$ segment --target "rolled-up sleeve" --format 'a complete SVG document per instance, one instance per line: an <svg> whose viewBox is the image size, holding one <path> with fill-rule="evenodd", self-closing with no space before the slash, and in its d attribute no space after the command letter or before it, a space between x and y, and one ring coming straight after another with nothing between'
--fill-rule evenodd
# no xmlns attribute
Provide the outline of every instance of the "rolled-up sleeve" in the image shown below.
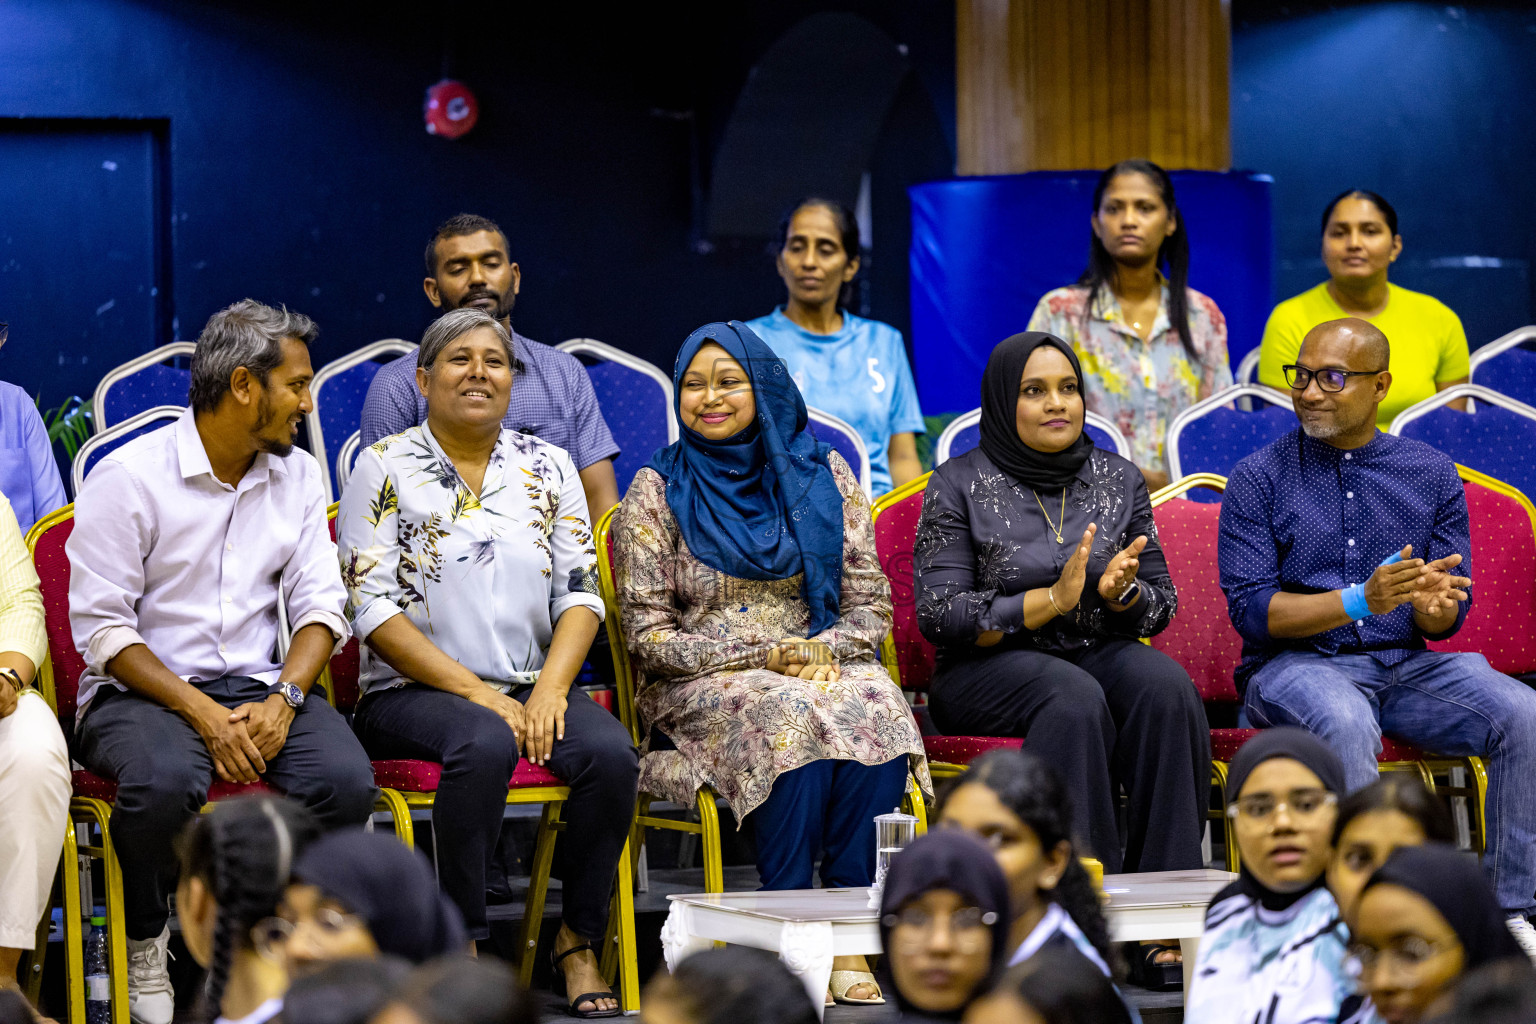
<svg viewBox="0 0 1536 1024"><path fill-rule="evenodd" d="M293 632L313 623L323 624L335 636L335 651L339 651L351 634L344 612L346 596L337 562L337 547L331 538L328 524L327 507L316 464L311 460L301 463L304 493L303 519L297 545L283 573L284 601Z"/></svg>
<svg viewBox="0 0 1536 1024"><path fill-rule="evenodd" d="M1245 642L1258 646L1269 645L1268 607L1275 594L1281 591L1279 555L1273 532L1273 494L1269 483L1260 472L1241 462L1234 470L1224 492L1220 516L1218 558L1220 584L1227 598L1230 621Z"/></svg>
<svg viewBox="0 0 1536 1024"><path fill-rule="evenodd" d="M398 539L398 491L381 455L371 448L361 451L340 503L337 521L337 547L341 565L341 580L345 590L345 611L355 634L363 641L386 620L403 612L402 591L397 578L400 555Z"/></svg>
<svg viewBox="0 0 1536 1024"><path fill-rule="evenodd" d="M47 643L44 613L39 580L27 550L14 510L4 494L0 494L0 651L13 652L25 656L37 667L42 665L47 653Z"/></svg>
<svg viewBox="0 0 1536 1024"><path fill-rule="evenodd" d="M599 592L594 539L580 477L569 455L553 448L561 478L559 502L551 536L550 622L556 624L565 611L575 607L586 607L602 621L605 611Z"/></svg>
<svg viewBox="0 0 1536 1024"><path fill-rule="evenodd" d="M1024 629L1022 595L1005 595L996 590L975 590L976 556L969 519L963 502L940 473L932 475L926 488L915 541L913 570L918 626L923 636L938 647L972 643L984 632L1018 633Z"/></svg>
<svg viewBox="0 0 1536 1024"><path fill-rule="evenodd" d="M106 676L106 664L130 645L145 643L138 630L137 607L145 591L145 560L155 539L148 506L139 489L138 480L119 463L109 458L98 464L84 482L75 502L75 521L65 548L70 563L69 616L75 646L92 672Z"/></svg>

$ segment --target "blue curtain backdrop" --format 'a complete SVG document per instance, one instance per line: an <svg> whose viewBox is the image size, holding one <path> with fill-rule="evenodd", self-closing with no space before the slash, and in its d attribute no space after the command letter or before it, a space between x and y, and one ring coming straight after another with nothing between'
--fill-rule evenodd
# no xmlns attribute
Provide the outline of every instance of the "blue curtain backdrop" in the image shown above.
<svg viewBox="0 0 1536 1024"><path fill-rule="evenodd" d="M1092 193L1099 170L965 178L910 187L913 226L910 256L912 342L917 382L924 414L937 415L968 410L979 405L979 382L987 358L997 341L1024 329L1039 298L1047 291L1075 281L1087 262ZM1245 172L1178 171L1171 173L1191 246L1190 286L1214 298L1228 320L1230 357L1234 370L1244 354L1257 347L1274 298L1274 248L1268 175Z"/></svg>

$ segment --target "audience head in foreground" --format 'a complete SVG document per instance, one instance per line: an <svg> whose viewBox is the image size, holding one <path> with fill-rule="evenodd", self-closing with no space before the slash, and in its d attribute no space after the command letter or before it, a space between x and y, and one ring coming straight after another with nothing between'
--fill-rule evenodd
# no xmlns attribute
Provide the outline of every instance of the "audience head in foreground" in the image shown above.
<svg viewBox="0 0 1536 1024"><path fill-rule="evenodd" d="M421 966L407 976L386 1006L373 1017L374 1024L536 1024L539 1018L536 1007L526 991L520 985L512 968L502 960L449 955ZM744 1024L737 1018L731 1018L731 1024Z"/></svg>
<svg viewBox="0 0 1536 1024"><path fill-rule="evenodd" d="M1449 1007L1438 1012L1429 1024L1531 1024L1536 1021L1536 973L1529 964L1518 958L1506 958L1467 972L1455 987L1449 999Z"/></svg>
<svg viewBox="0 0 1536 1024"><path fill-rule="evenodd" d="M190 825L180 841L181 870L176 903L183 939L194 960L208 971L204 992L204 1018L244 1019L256 1024L278 1012L289 979L266 941L267 925L288 883L295 859L321 832L315 818L299 804L277 797L262 796L224 801Z"/></svg>
<svg viewBox="0 0 1536 1024"><path fill-rule="evenodd" d="M292 879L278 909L286 939L281 943L290 974L297 978L332 960L390 954L418 964L437 956L466 951L467 941L459 911L440 893L431 867L423 855L388 834L348 830L333 833L310 845L296 861Z"/></svg>
<svg viewBox="0 0 1536 1024"><path fill-rule="evenodd" d="M410 970L412 965L397 957L382 955L341 959L328 962L295 979L286 996L281 1014L275 1024L365 1024L384 1008Z"/></svg>
<svg viewBox="0 0 1536 1024"><path fill-rule="evenodd" d="M1455 843L1455 826L1443 801L1428 790L1417 775L1404 772L1384 774L1378 781L1352 793L1340 803L1332 840L1333 850L1327 873L1327 883L1347 924L1351 923L1356 903L1364 885L1395 849L1432 842Z"/></svg>
<svg viewBox="0 0 1536 1024"><path fill-rule="evenodd" d="M990 846L1009 886L1011 913L1006 964L1018 964L1049 944L1073 947L1109 976L1117 962L1094 886L1073 848L1070 799L1056 774L1041 759L1023 750L997 750L977 758L946 794L940 807L940 826L967 830Z"/></svg>
<svg viewBox="0 0 1536 1024"><path fill-rule="evenodd" d="M1008 971L989 993L976 1000L964 1016L965 1024L1131 1024L1133 1017L1112 983L1090 963L1064 949L1050 948Z"/></svg>
<svg viewBox="0 0 1536 1024"><path fill-rule="evenodd" d="M1008 883L987 845L974 836L953 828L924 834L894 857L884 882L880 919L881 947L886 951L888 972L904 1017L916 1016L931 1020L958 1020L967 1005L988 984L1008 958L1010 920Z"/></svg>
<svg viewBox="0 0 1536 1024"><path fill-rule="evenodd" d="M1415 1024L1430 1011L1448 1006L1450 992L1463 973L1503 959L1525 959L1475 858L1444 843L1398 848L1370 878L1358 899L1348 963L1380 1016L1389 1024Z"/></svg>
<svg viewBox="0 0 1536 1024"><path fill-rule="evenodd" d="M817 1024L818 1014L803 984L770 952L750 947L735 945L701 951L686 958L672 973L660 969L644 990L640 1019L645 1024ZM408 1024L403 1021L381 1022L377 1024Z"/></svg>
<svg viewBox="0 0 1536 1024"><path fill-rule="evenodd" d="M1344 968L1346 932L1323 878L1329 859L1338 799L1345 788L1343 765L1321 740L1298 728L1277 728L1258 733L1241 748L1228 769L1229 808L1242 865L1240 879L1216 895L1210 905L1184 1015L1189 1024L1228 1024L1232 1021L1262 1019L1280 1024L1314 1020L1345 1019L1360 1001Z"/></svg>

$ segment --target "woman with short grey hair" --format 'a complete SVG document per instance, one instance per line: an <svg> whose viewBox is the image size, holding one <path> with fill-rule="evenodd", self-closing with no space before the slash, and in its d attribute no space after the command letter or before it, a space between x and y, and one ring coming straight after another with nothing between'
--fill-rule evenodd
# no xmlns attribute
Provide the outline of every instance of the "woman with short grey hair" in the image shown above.
<svg viewBox="0 0 1536 1024"><path fill-rule="evenodd" d="M498 321L478 309L458 309L430 326L418 351L417 385L427 402L427 422L383 439L362 452L342 500L336 527L349 613L356 635L366 640L355 729L372 758L428 759L443 764L434 807L439 876L446 892L461 909L472 939L488 938L484 876L500 830L508 783L521 757L553 774L572 791L565 808L563 922L551 955L573 995L568 1010L577 1017L617 1015L618 1002L599 974L591 943L605 934L614 873L633 817L639 759L625 726L572 684L605 613L597 586L595 546L580 477L568 453L540 439L501 427L514 381L510 339Z"/></svg>

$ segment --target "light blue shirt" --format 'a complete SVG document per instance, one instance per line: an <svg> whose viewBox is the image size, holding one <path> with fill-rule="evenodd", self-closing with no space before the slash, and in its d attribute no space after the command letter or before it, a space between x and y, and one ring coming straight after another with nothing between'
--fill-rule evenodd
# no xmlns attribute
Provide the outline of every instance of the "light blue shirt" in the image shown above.
<svg viewBox="0 0 1536 1024"><path fill-rule="evenodd" d="M786 317L782 305L769 315L746 322L748 326L783 359L808 405L843 419L859 433L869 454L871 491L876 497L893 489L887 450L893 433L925 433L925 426L902 335L893 326L843 312L843 328L834 334L820 335L805 330Z"/></svg>
<svg viewBox="0 0 1536 1024"><path fill-rule="evenodd" d="M579 474L568 452L534 436L503 428L491 455L478 498L462 480L425 423L380 441L361 452L340 504L337 527L347 614L359 639L364 639L392 616L403 613L436 647L502 691L537 681L558 618L571 607L586 607L601 619L605 608L598 592L595 548ZM364 691L403 685L407 680L364 645L360 680Z"/></svg>
<svg viewBox="0 0 1536 1024"><path fill-rule="evenodd" d="M11 503L23 536L38 519L65 505L67 501L60 473L44 423L33 399L22 388L0 381L0 490Z"/></svg>

